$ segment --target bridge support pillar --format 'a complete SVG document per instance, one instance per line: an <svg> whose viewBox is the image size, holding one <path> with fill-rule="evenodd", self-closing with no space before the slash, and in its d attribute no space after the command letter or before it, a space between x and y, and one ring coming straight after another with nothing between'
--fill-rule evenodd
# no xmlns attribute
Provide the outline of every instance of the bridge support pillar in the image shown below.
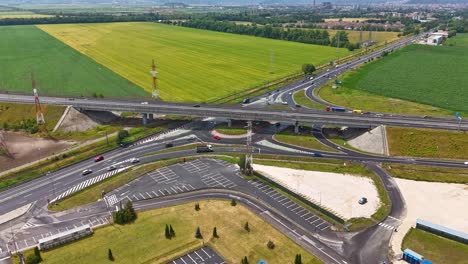
<svg viewBox="0 0 468 264"><path fill-rule="evenodd" d="M299 122L296 121L294 127L294 132L295 134L299 134Z"/></svg>
<svg viewBox="0 0 468 264"><path fill-rule="evenodd" d="M153 122L154 120L154 114L150 113L149 115L148 113L148 118L149 122Z"/></svg>
<svg viewBox="0 0 468 264"><path fill-rule="evenodd" d="M148 121L148 114L146 113L142 113L142 123L143 125L147 125Z"/></svg>
<svg viewBox="0 0 468 264"><path fill-rule="evenodd" d="M232 126L232 120L230 119L229 118L227 123L229 128L230 127Z"/></svg>

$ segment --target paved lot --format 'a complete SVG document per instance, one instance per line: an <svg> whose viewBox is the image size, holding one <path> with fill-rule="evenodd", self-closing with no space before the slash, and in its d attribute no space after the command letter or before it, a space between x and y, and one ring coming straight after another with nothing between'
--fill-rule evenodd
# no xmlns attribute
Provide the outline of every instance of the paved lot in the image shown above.
<svg viewBox="0 0 468 264"><path fill-rule="evenodd" d="M215 251L210 248L206 246L174 260L168 263L169 264L222 264L226 263Z"/></svg>
<svg viewBox="0 0 468 264"><path fill-rule="evenodd" d="M293 201L277 191L268 185L258 180L249 180L248 182L254 186L259 190L281 205L285 209L296 215L296 217L301 218L306 222L313 226L313 230L318 231L322 231L330 227L330 225L317 216L313 214L307 209L299 205Z"/></svg>
<svg viewBox="0 0 468 264"><path fill-rule="evenodd" d="M309 228L309 230L320 232L327 230L331 225L312 213L307 209L286 197L271 187L258 180L247 180L240 176L237 166L221 160L204 158L182 163L176 164L158 169L143 176L117 189L106 196L106 202L111 206L116 206L121 200L124 204L127 200L134 201L150 199L201 189L212 188L226 188L244 192L255 196L271 205L283 214Z"/></svg>

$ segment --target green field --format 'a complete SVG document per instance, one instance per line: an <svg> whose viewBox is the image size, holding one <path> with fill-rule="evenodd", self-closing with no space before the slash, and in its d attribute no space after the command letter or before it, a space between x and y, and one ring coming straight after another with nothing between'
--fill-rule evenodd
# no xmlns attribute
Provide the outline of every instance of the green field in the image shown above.
<svg viewBox="0 0 468 264"><path fill-rule="evenodd" d="M387 127L387 137L390 154L394 156L405 156L422 157L435 158L466 159L468 156L468 135L466 132L425 129L391 127Z"/></svg>
<svg viewBox="0 0 468 264"><path fill-rule="evenodd" d="M374 41L379 44L382 43L389 42L391 41L399 38L398 36L399 32L385 32L373 31L371 32L371 36L369 39L369 31L363 31L362 34L362 41L370 40ZM360 38L360 31L352 30L345 30L348 34L348 38L351 43L359 43L361 39ZM336 34L337 30L327 30L329 33L332 38L335 34Z"/></svg>
<svg viewBox="0 0 468 264"><path fill-rule="evenodd" d="M24 120L31 119L36 119L35 107L34 105L24 104L4 103L0 103L0 126L4 129L6 125L11 128L13 125L18 124ZM66 107L61 106L45 105L41 106L48 131L52 131L62 115Z"/></svg>
<svg viewBox="0 0 468 264"><path fill-rule="evenodd" d="M419 229L412 228L406 235L403 241L402 250L409 248L424 256L425 259L429 260L433 263L468 264L468 245L441 237Z"/></svg>
<svg viewBox="0 0 468 264"><path fill-rule="evenodd" d="M468 49L465 47L453 47L441 46L437 47L421 45L412 45L400 50L396 51L388 56L375 62L367 64L354 74L344 79L343 83L345 87L360 89L375 94L417 102L455 111L468 112L468 107L466 93L468 90L468 74L465 73L468 68Z"/></svg>
<svg viewBox="0 0 468 264"><path fill-rule="evenodd" d="M151 60L155 59L157 66L160 93L163 100L208 102L262 85L274 80L299 72L303 63L311 63L319 65L349 54L348 49L341 49L337 52L336 48L255 37L201 30L154 23L109 23L105 24L43 25L39 27L79 51L150 92L152 88L150 72Z"/></svg>
<svg viewBox="0 0 468 264"><path fill-rule="evenodd" d="M148 95L145 91L90 59L34 26L6 26L0 28L0 92L20 92L31 94L31 73L35 73L36 85L41 95L49 94L67 96L90 96L94 93L115 97L120 96L126 96L131 97Z"/></svg>
<svg viewBox="0 0 468 264"><path fill-rule="evenodd" d="M170 259L202 246L202 243L210 245L224 258L227 263L240 263L241 258L247 255L250 263L256 263L261 259L273 264L293 263L295 254L302 254L303 263L308 264L322 263L318 259L308 253L292 241L250 211L239 204L233 208L228 201L200 201L201 211L194 211L194 203L184 204L140 213L135 223L123 226L115 225L97 229L93 236L42 254L45 263L51 264L58 263L66 263L70 264L79 263L111 263L107 258L107 250L111 249L115 258L114 263L132 264L145 263L167 263ZM164 228L165 224L171 224L176 232L176 237L170 240L164 238ZM194 237L197 226L201 229L203 240ZM267 248L267 240L272 240L276 246L273 250ZM243 226L247 220L251 228L250 232L244 231ZM217 227L218 238L212 238L213 227Z"/></svg>
<svg viewBox="0 0 468 264"><path fill-rule="evenodd" d="M454 37L450 38L446 40L445 45L451 45L459 47L468 47L468 33L456 33L458 34Z"/></svg>

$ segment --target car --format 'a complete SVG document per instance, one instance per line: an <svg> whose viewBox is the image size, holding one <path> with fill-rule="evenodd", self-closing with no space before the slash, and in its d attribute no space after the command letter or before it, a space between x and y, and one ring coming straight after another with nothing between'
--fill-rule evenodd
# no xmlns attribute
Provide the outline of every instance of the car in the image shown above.
<svg viewBox="0 0 468 264"><path fill-rule="evenodd" d="M74 98L68 98L69 101L74 101L76 99Z"/></svg>
<svg viewBox="0 0 468 264"><path fill-rule="evenodd" d="M464 164L467 165L468 165L468 161L465 161Z"/></svg>
<svg viewBox="0 0 468 264"><path fill-rule="evenodd" d="M133 158L129 161L134 164L139 162L139 159L137 158Z"/></svg>
<svg viewBox="0 0 468 264"><path fill-rule="evenodd" d="M93 172L91 169L85 169L82 173L83 176L90 174Z"/></svg>
<svg viewBox="0 0 468 264"><path fill-rule="evenodd" d="M329 69L325 70L328 72L331 70Z"/></svg>
<svg viewBox="0 0 468 264"><path fill-rule="evenodd" d="M314 78L315 77L310 77L309 80L313 80Z"/></svg>
<svg viewBox="0 0 468 264"><path fill-rule="evenodd" d="M281 103L284 105L288 105L288 102L284 101Z"/></svg>
<svg viewBox="0 0 468 264"><path fill-rule="evenodd" d="M302 106L298 104L294 105L298 108L300 108Z"/></svg>
<svg viewBox="0 0 468 264"><path fill-rule="evenodd" d="M108 167L107 170L108 171L112 171L116 169L117 169L117 167L113 165L112 165Z"/></svg>
<svg viewBox="0 0 468 264"><path fill-rule="evenodd" d="M104 160L104 157L102 156L98 156L94 158L94 161L97 162Z"/></svg>
<svg viewBox="0 0 468 264"><path fill-rule="evenodd" d="M200 105L195 105L192 107L200 107Z"/></svg>
<svg viewBox="0 0 468 264"><path fill-rule="evenodd" d="M148 102L141 102L142 105L148 105Z"/></svg>
<svg viewBox="0 0 468 264"><path fill-rule="evenodd" d="M174 146L175 145L171 142L165 144L165 148L170 148Z"/></svg>
<svg viewBox="0 0 468 264"><path fill-rule="evenodd" d="M245 98L244 100L243 98L242 104L249 104L250 102L250 98Z"/></svg>
<svg viewBox="0 0 468 264"><path fill-rule="evenodd" d="M323 155L321 153L317 152L313 153L313 156L316 157L323 157Z"/></svg>
<svg viewBox="0 0 468 264"><path fill-rule="evenodd" d="M221 137L218 135L214 135L214 137L213 138L217 140L221 140Z"/></svg>
<svg viewBox="0 0 468 264"><path fill-rule="evenodd" d="M290 95L292 95L292 92L287 93Z"/></svg>
<svg viewBox="0 0 468 264"><path fill-rule="evenodd" d="M367 203L367 198L365 197L361 197L358 201L358 203L362 205L366 203Z"/></svg>

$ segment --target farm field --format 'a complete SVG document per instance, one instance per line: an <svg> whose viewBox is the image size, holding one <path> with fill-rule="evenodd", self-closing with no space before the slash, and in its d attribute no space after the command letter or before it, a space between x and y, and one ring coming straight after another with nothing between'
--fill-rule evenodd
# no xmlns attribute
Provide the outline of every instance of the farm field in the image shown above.
<svg viewBox="0 0 468 264"><path fill-rule="evenodd" d="M369 39L369 31L363 31L362 34L362 40L365 41L370 39L373 41L377 42L378 44L383 43L386 41L390 42L391 41L399 38L398 36L399 32L388 32L372 31L371 39L370 37ZM360 31L350 30L345 30L348 34L349 41L352 43L359 43L360 41ZM328 29L327 31L328 31L331 37L332 37L336 34L337 30L332 30Z"/></svg>
<svg viewBox="0 0 468 264"><path fill-rule="evenodd" d="M31 73L35 73L36 85L40 95L79 96L90 96L94 93L115 97L120 96L135 97L148 95L144 90L124 79L105 67L97 63L34 26L5 26L0 28L0 69L0 92L17 92L31 94Z"/></svg>
<svg viewBox="0 0 468 264"><path fill-rule="evenodd" d="M358 89L375 94L426 104L454 111L468 112L468 107L465 94L468 88L468 76L465 71L468 67L468 49L465 47L453 47L441 46L437 47L421 45L412 45L400 50L396 51L388 56L375 62L366 65L356 72L343 80L343 86L351 88Z"/></svg>
<svg viewBox="0 0 468 264"><path fill-rule="evenodd" d="M425 129L407 128L391 127L387 127L387 137L390 154L394 156L410 156L417 157L440 158L465 159L468 155L468 136L466 132Z"/></svg>
<svg viewBox="0 0 468 264"><path fill-rule="evenodd" d="M301 65L306 62L319 65L349 54L349 50L341 49L337 52L336 48L255 37L178 27L154 23L112 23L108 24L40 25L40 28L120 75L150 92L152 88L150 72L151 59L155 59L157 66L160 93L163 100L172 101L185 101L210 102L255 87L300 71Z"/></svg>
<svg viewBox="0 0 468 264"><path fill-rule="evenodd" d="M456 33L458 34L454 37L450 38L445 41L445 45L451 45L459 47L468 47L468 33Z"/></svg>
<svg viewBox="0 0 468 264"><path fill-rule="evenodd" d="M50 17L50 15L38 14L28 11L4 11L0 10L0 19L13 18L35 18Z"/></svg>
<svg viewBox="0 0 468 264"><path fill-rule="evenodd" d="M303 263L308 264L322 263L318 259L308 253L292 241L240 204L234 207L227 201L200 201L200 211L194 211L194 203L183 204L139 213L138 218L135 223L123 226L109 226L97 229L93 236L43 253L44 262L49 264L60 263L109 263L106 252L111 249L115 258L114 263L167 263L172 258L202 246L203 242L214 249L229 263L239 263L244 256L248 257L250 263L256 263L261 259L273 264L292 263L296 254L302 254ZM176 234L175 238L169 240L164 238L164 228L166 224L171 224ZM198 239L194 237L197 226L199 226L204 239ZM266 245L269 239L275 242L274 250L268 249ZM212 229L216 226L219 238L212 238ZM249 221L250 232L245 231L243 227L246 221Z"/></svg>
<svg viewBox="0 0 468 264"><path fill-rule="evenodd" d="M411 228L403 240L402 249L410 248L415 251L424 256L425 259L429 260L433 263L442 263L465 264L467 263L468 255L468 245L445 238L419 229Z"/></svg>

